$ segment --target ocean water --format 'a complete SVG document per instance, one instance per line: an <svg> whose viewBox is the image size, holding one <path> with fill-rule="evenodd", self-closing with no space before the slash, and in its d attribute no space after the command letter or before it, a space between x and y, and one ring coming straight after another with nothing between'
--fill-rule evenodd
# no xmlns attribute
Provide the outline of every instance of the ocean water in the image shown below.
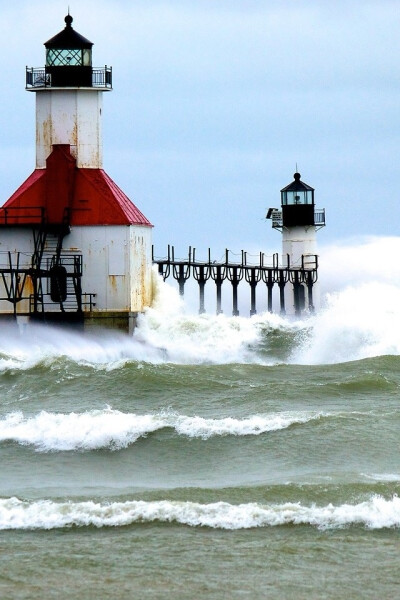
<svg viewBox="0 0 400 600"><path fill-rule="evenodd" d="M400 286L396 274L399 239L371 240L354 248L352 266L342 248L326 250L323 311L296 321L263 312L251 318L192 314L169 285L157 282L157 301L142 317L133 338L109 332L94 336L38 327L19 333L3 326L0 332L0 599L5 600L130 598L297 599L391 599L400 597L400 457ZM365 256L375 246L393 263L365 266Z"/></svg>

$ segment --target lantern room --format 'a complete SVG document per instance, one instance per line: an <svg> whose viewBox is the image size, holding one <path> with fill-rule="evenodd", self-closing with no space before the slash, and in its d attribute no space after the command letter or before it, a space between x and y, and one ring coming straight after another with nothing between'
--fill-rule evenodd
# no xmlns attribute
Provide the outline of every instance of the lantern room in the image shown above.
<svg viewBox="0 0 400 600"><path fill-rule="evenodd" d="M73 18L68 14L65 18L66 25L64 29L45 43L46 53L46 63L45 67L46 75L51 75L51 85L55 87L79 87L92 87L92 49L93 43L74 30L72 26Z"/></svg>
<svg viewBox="0 0 400 600"><path fill-rule="evenodd" d="M294 181L281 190L282 222L285 227L303 226L314 225L314 188L301 181L301 175L297 171L294 175Z"/></svg>
<svg viewBox="0 0 400 600"><path fill-rule="evenodd" d="M281 202L282 206L287 205L303 205L314 204L314 188L308 185L301 181L301 174L296 172L294 175L294 181L290 184L281 190Z"/></svg>
<svg viewBox="0 0 400 600"><path fill-rule="evenodd" d="M48 88L101 88L105 90L112 88L112 72L111 67L93 68L92 63L92 49L93 43L73 29L72 25L73 19L69 13L65 18L65 28L45 43L46 53L46 62L44 68L26 68L26 88L31 91L37 91Z"/></svg>

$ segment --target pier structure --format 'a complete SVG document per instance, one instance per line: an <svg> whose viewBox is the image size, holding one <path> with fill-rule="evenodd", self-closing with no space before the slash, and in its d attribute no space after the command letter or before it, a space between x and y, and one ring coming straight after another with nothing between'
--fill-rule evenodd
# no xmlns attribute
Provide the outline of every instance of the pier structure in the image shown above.
<svg viewBox="0 0 400 600"><path fill-rule="evenodd" d="M250 316L257 314L257 296L256 292L258 284L265 284L267 292L267 309L270 313L274 312L273 299L273 292L275 285L279 291L279 313L284 316L289 308L297 317L307 311L314 312L313 288L318 279L318 255L302 255L299 261L293 264L289 254L279 258L278 252L268 257L262 252L257 255L256 260L245 251L241 251L240 258L227 249L223 260L218 261L211 258L211 252L208 248L208 259L204 261L196 259L196 248L189 247L187 256L182 259L175 256L174 246L169 245L166 257L155 257L153 248L153 264L158 265L158 273L165 280L171 277L178 282L180 296L184 296L185 284L191 277L198 283L199 295L199 314L205 313L205 286L208 281L214 281L216 292L216 313L220 314L222 310L222 286L225 281L231 282L232 296L232 316L239 316L238 299L238 288L241 281L246 282L250 288ZM287 307L287 298L293 298L293 306ZM290 296L285 293L286 286L293 290Z"/></svg>

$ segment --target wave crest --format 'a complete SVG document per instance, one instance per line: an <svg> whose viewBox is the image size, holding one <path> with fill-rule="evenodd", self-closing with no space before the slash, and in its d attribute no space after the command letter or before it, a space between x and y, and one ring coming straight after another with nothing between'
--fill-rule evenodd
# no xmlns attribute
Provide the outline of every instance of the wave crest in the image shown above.
<svg viewBox="0 0 400 600"><path fill-rule="evenodd" d="M15 497L0 500L0 530L9 529L50 529L76 526L115 527L152 522L169 523L173 522L194 527L208 527L218 529L233 530L263 527L309 525L323 529L332 528L340 528L352 525L360 525L373 529L400 527L400 500L396 495L388 500L377 494L365 501L357 504L328 505L324 506L304 506L300 503L289 503L266 505L251 503L235 505L223 502L205 504L165 500L148 502L144 501L133 501L106 503L87 502L63 502L59 503L48 500L32 502L22 501Z"/></svg>
<svg viewBox="0 0 400 600"><path fill-rule="evenodd" d="M128 447L140 438L163 428L171 428L178 434L186 437L207 439L214 436L234 435L238 436L255 435L287 428L294 424L300 424L323 417L322 413L276 413L264 415L255 415L241 419L229 417L217 419L208 419L197 416L188 416L165 412L161 412L157 414L139 415L132 413L125 413L108 408L103 410L94 410L81 413L60 414L43 411L32 417L25 417L22 412L14 412L7 415L0 421L0 442L11 441L24 445L32 445L39 451L70 451L77 450L86 451L102 449L118 450Z"/></svg>

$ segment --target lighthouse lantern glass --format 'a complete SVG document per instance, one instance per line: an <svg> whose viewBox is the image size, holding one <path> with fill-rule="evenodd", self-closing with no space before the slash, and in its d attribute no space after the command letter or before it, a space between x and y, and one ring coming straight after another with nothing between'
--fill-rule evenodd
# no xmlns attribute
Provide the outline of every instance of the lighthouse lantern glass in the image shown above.
<svg viewBox="0 0 400 600"><path fill-rule="evenodd" d="M290 191L281 191L282 197L282 205L304 205L313 203L312 190L292 190Z"/></svg>
<svg viewBox="0 0 400 600"><path fill-rule="evenodd" d="M91 66L91 49L57 49L51 48L46 50L46 66Z"/></svg>

